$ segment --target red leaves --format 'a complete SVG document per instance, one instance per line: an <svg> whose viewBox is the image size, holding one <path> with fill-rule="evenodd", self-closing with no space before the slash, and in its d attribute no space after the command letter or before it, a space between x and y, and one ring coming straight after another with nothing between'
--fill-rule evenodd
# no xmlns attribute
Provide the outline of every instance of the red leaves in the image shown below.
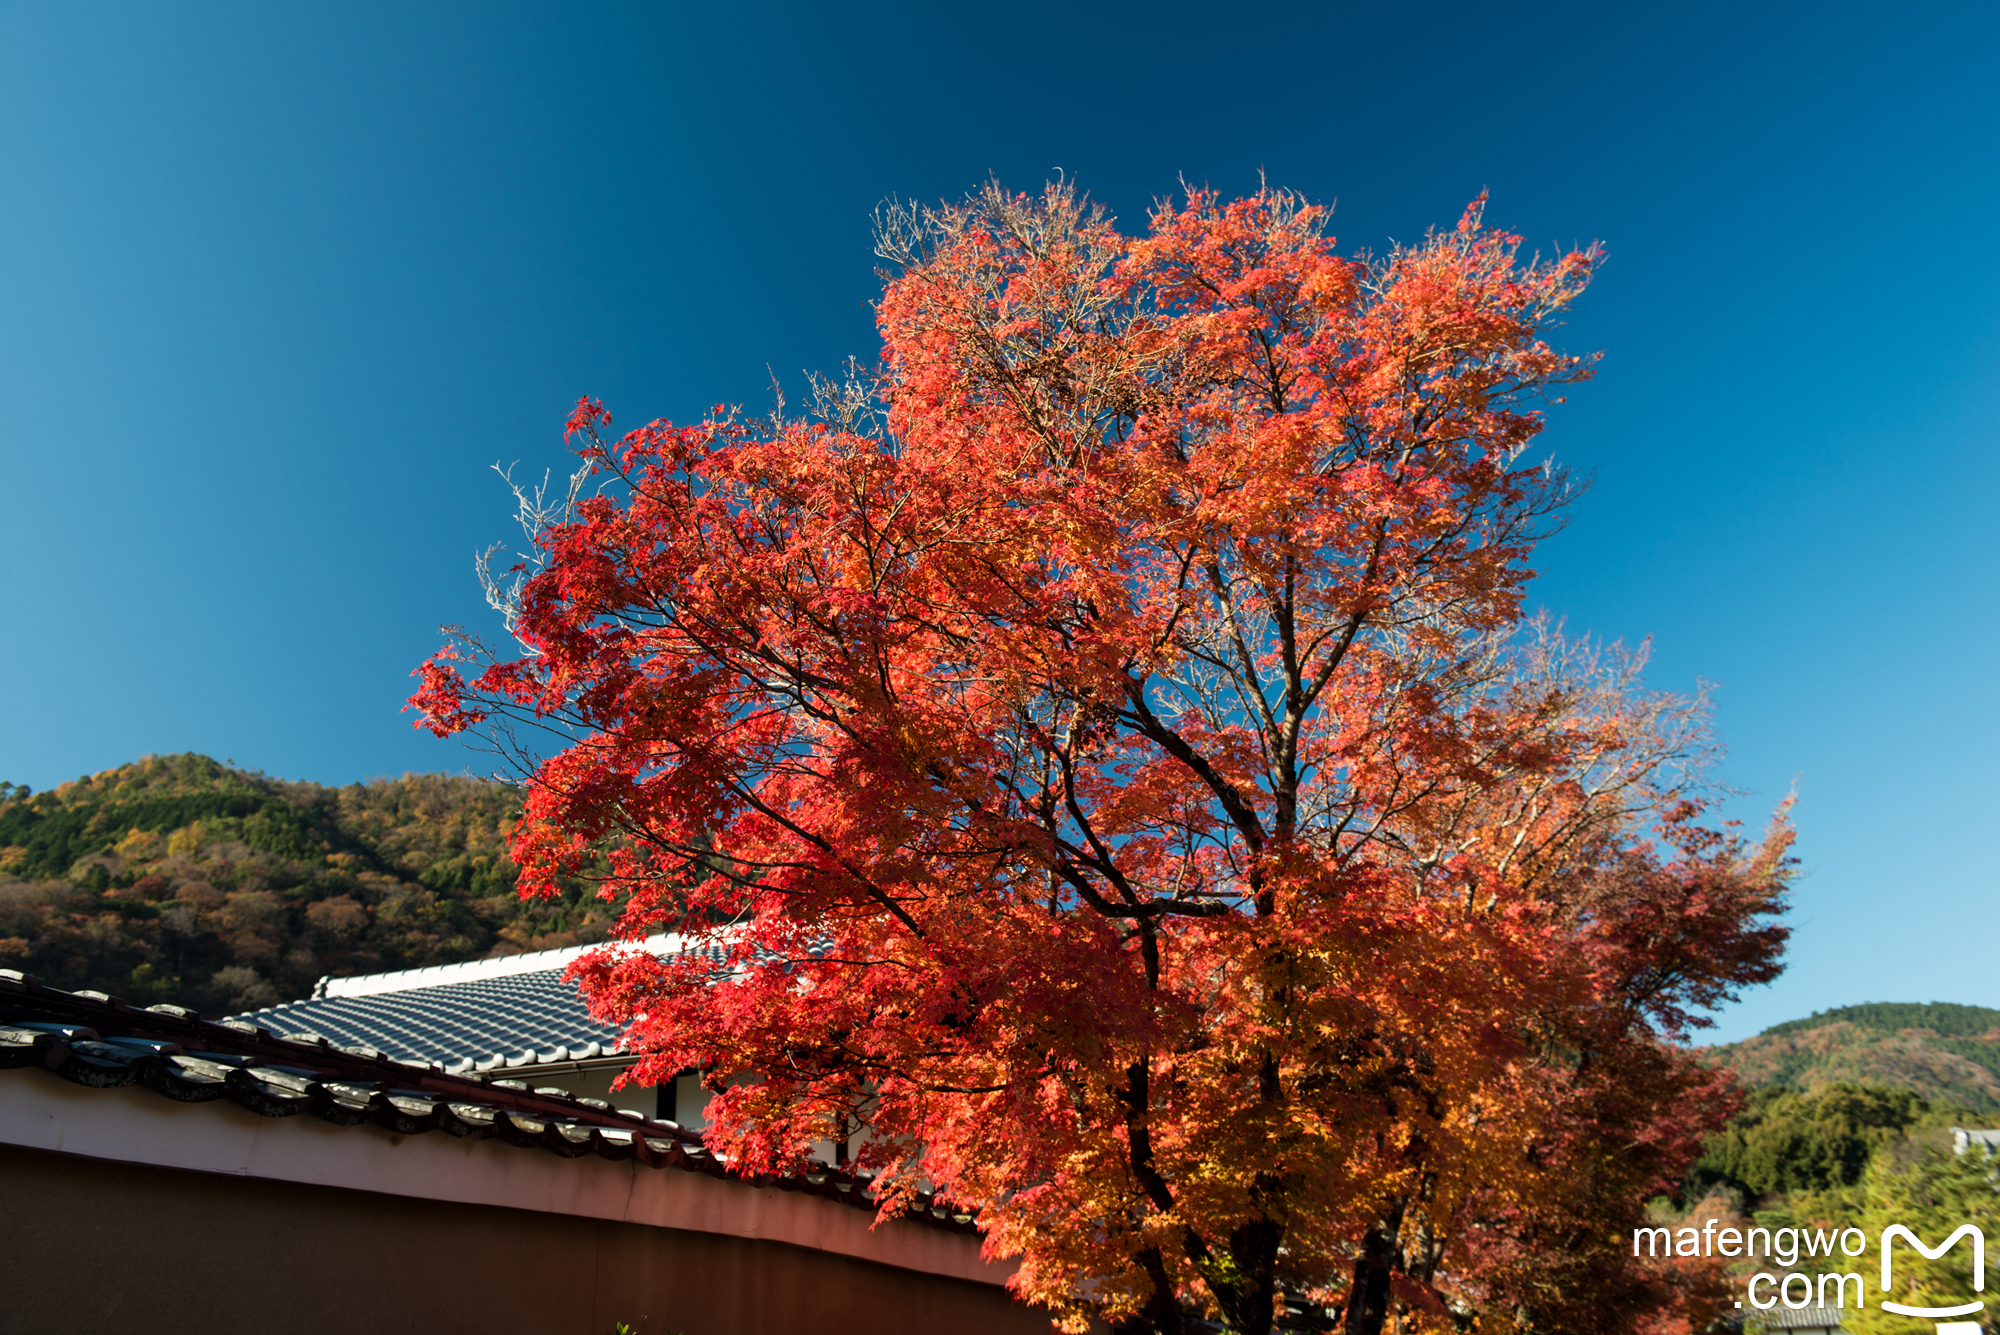
<svg viewBox="0 0 2000 1335"><path fill-rule="evenodd" d="M580 399L565 423L565 441L572 441L579 432L591 435L599 424L608 427L611 423L611 418L600 402L586 396Z"/></svg>
<svg viewBox="0 0 2000 1335"><path fill-rule="evenodd" d="M408 700L404 711L415 710L418 716L414 726L427 729L442 738L478 725L490 717L489 712L476 707L469 709L465 707L466 683L452 663L460 655L448 646L411 673L421 679L420 688Z"/></svg>
<svg viewBox="0 0 2000 1335"><path fill-rule="evenodd" d="M607 446L603 406L582 399L566 430L617 484L547 527L517 611L525 658L492 664L470 685L435 658L413 703L440 733L492 719L560 731L513 838L526 886L546 888L593 865L629 939L673 929L719 956L593 958L577 974L598 1013L629 1023L649 1080L692 1065L746 1077L716 1094L712 1139L751 1168L779 1169L847 1130L892 1210L926 1177L945 1199L981 1211L990 1249L1023 1259L1016 1287L1075 1321L1138 1311L1156 1281L1246 1330L1269 1323L1274 1286L1340 1303L1372 1257L1393 1257L1410 1309L1521 1305L1525 1239L1616 1214L1677 1169L1720 1106L1701 1071L1663 1045L1719 997L1775 968L1783 854L1702 841L1675 802L1700 751L1698 706L1639 694L1635 666L1518 626L1527 555L1567 493L1559 473L1520 464L1548 391L1588 375L1589 360L1551 352L1539 332L1587 281L1595 252L1530 264L1472 208L1456 230L1365 263L1335 254L1320 211L1277 191L1227 203L1201 192L1130 240L1060 187L1037 201L990 191L962 209L890 218L881 251L901 266L877 307L886 368L877 379L819 389L819 421L652 423ZM1593 1250L1570 1297L1624 1273ZM1666 812L1664 861L1643 836L1651 812Z"/></svg>
<svg viewBox="0 0 2000 1335"><path fill-rule="evenodd" d="M1585 933L1592 956L1616 977L1618 990L1665 1034L1684 1039L1690 1027L1710 1023L1702 1013L1730 998L1738 987L1774 981L1780 971L1779 956L1789 931L1771 920L1781 911L1793 832L1786 818L1789 804L1781 808L1763 842L1754 849L1693 824L1700 806L1683 800L1667 812L1657 833L1678 855L1663 864L1652 847L1627 848L1595 869L1582 898L1591 922Z"/></svg>

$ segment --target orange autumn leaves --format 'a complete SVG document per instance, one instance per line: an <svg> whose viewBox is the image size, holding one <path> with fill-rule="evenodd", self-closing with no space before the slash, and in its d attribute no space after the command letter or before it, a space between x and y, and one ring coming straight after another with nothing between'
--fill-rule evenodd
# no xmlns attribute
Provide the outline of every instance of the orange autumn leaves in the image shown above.
<svg viewBox="0 0 2000 1335"><path fill-rule="evenodd" d="M713 1140L755 1167L789 1167L812 1141L850 1136L890 1210L922 1188L980 1216L992 1252L1021 1258L1017 1288L1073 1324L1098 1315L1168 1331L1186 1306L1261 1332L1284 1304L1334 1307L1353 1332L1488 1310L1533 1330L1582 1304L1660 1298L1595 1239L1676 1175L1730 1096L1666 1040L1716 997L1775 971L1785 831L1753 850L1699 829L1700 705L1641 692L1635 661L1520 624L1527 559L1570 494L1561 473L1522 461L1544 404L1591 369L1542 337L1590 276L1594 251L1529 262L1472 207L1456 229L1372 260L1338 255L1322 212L1276 190L1230 203L1200 192L1131 239L1061 186L1033 199L990 189L961 207L884 214L881 369L818 389L807 417L652 424L614 440L605 410L586 400L569 425L606 486L542 532L515 623L524 650L466 679L448 655L428 663L417 702L434 728L556 729L514 841L526 885L552 881L607 848L630 937L666 927L711 937L732 968L607 951L578 974L600 1013L630 1023L650 1080L693 1065L736 1080L715 1097ZM1556 1237L1567 1250L1553 1291L1531 1262Z"/></svg>

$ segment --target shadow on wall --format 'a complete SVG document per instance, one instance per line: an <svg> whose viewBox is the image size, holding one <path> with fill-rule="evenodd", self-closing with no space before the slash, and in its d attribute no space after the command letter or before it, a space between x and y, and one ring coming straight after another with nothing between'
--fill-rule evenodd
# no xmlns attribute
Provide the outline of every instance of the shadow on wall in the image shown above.
<svg viewBox="0 0 2000 1335"><path fill-rule="evenodd" d="M151 1335L350 1335L357 1330L414 1335L477 1330L483 1335L603 1335L622 1326L641 1335L877 1335L884 1329L975 1335L1047 1335L1049 1323L998 1288L763 1240L512 1209L413 1199L345 1189L126 1164L0 1145L0 1171L18 1229L9 1247L11 1270L6 1305L12 1328L52 1335L144 1328ZM76 1264L109 1237L123 1238L114 1264Z"/></svg>

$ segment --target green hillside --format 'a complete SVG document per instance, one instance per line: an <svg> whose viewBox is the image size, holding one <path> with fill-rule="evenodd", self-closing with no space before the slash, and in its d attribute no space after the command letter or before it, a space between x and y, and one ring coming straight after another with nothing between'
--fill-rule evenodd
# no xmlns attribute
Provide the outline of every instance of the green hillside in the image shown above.
<svg viewBox="0 0 2000 1335"><path fill-rule="evenodd" d="M220 1014L306 995L317 977L424 965L602 939L614 910L574 887L559 901L520 902L504 838L520 807L516 789L474 778L416 775L337 788L275 780L189 754L147 759L38 793L0 783L0 966L22 970L60 988L104 990L141 1004L170 1000Z"/></svg>
<svg viewBox="0 0 2000 1335"><path fill-rule="evenodd" d="M1716 1262L1729 1289L1741 1295L1753 1272L1787 1269L1785 1229L1801 1229L1823 1240L1851 1227L1872 1238L1893 1222L1942 1236L1962 1222L2000 1230L2000 1198L1993 1190L1993 1161L1981 1153L1956 1154L1952 1126L2000 1126L2000 1010L1948 1003L1871 1003L1834 1009L1772 1027L1750 1039L1705 1050L1704 1057L1733 1068L1749 1088L1745 1108L1706 1143L1676 1197L1656 1199L1647 1211L1655 1226L1773 1230L1777 1252ZM1864 1307L1843 1313L1843 1327L1854 1335L1898 1335L1911 1323ZM1797 1260L1801 1268L1867 1274L1868 1259L1843 1254L1831 1262ZM1950 1292L1966 1289L1970 1276L1954 1273L1941 1280ZM1752 1318L1745 1330L1774 1329Z"/></svg>
<svg viewBox="0 0 2000 1335"><path fill-rule="evenodd" d="M1930 1103L1956 1105L1983 1112L2000 1112L2000 1010L1948 1003L1868 1003L1831 1010L1774 1026L1751 1039L1707 1049L1710 1059L1733 1068L1748 1086L1813 1091L1835 1083L1883 1086L1911 1090Z"/></svg>

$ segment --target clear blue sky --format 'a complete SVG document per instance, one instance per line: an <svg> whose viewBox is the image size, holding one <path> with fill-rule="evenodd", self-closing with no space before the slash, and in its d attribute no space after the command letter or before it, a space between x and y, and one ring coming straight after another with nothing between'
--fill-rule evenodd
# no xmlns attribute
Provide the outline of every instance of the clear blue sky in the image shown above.
<svg viewBox="0 0 2000 1335"><path fill-rule="evenodd" d="M912 5L0 5L0 777L42 788L152 752L195 750L284 777L335 783L401 770L462 769L480 758L413 733L397 710L440 622L481 619L471 552L512 532L492 461L560 466L560 419L580 393L601 396L625 424L731 401L763 409L768 378L873 355L868 214L882 197L956 197L989 175L1028 190L1060 168L1132 224L1181 178L1242 193L1267 176L1337 207L1343 245L1414 238L1488 186L1492 219L1546 245L1603 239L1613 257L1564 335L1572 349L1605 348L1603 374L1553 419L1548 447L1597 479L1568 532L1545 548L1536 598L1578 629L1655 642L1654 685L1715 681L1736 813L1754 822L1797 781L1803 860L1791 972L1725 1015L1720 1036L1867 998L2000 1003L1990 944L1996 885L1994 497L1999 424L2000 10L1992 6Z"/></svg>

